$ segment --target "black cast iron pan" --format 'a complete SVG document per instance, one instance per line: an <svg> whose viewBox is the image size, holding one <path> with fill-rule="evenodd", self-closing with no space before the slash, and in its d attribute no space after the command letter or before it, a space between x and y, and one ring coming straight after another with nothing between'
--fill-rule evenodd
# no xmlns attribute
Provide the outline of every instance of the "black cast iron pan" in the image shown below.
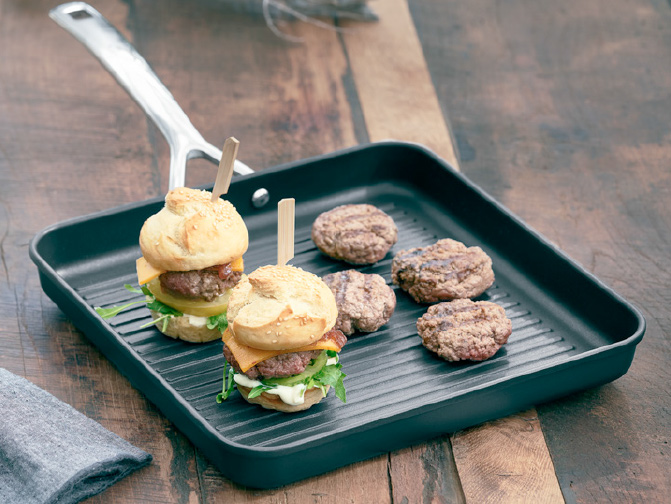
<svg viewBox="0 0 671 504"><path fill-rule="evenodd" d="M448 363L426 352L416 334L415 321L426 309L397 289L398 306L389 323L375 333L353 336L341 353L348 402L344 405L332 395L307 411L289 415L248 405L237 394L221 405L214 400L222 385L223 361L221 341L197 346L167 338L153 328L139 329L151 317L142 304L104 322L92 307L117 305L136 299L122 285L135 282L135 259L140 256L138 237L143 221L164 206L160 197L60 223L41 231L31 243L30 254L38 269L44 291L139 390L143 392L228 478L249 487L272 488L511 413L618 378L628 370L646 325L638 310L564 254L441 159L421 146L392 141L350 149L234 178L228 196L246 221L250 234L250 246L244 260L247 272L276 260L276 203L284 197L296 198L296 256L290 263L321 275L351 267L321 255L310 239L310 226L319 213L345 203L371 203L391 215L399 229L399 241L384 260L359 270L381 274L390 283L391 257L400 249L428 245L445 236L482 247L492 258L497 281L480 298L501 304L514 325L510 340L492 359L479 363ZM268 188L266 207L252 197L262 188Z"/></svg>

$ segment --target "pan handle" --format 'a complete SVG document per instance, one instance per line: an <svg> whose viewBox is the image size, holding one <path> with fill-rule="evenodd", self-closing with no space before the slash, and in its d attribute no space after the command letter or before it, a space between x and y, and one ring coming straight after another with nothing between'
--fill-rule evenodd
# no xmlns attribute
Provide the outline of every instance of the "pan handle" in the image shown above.
<svg viewBox="0 0 671 504"><path fill-rule="evenodd" d="M153 121L167 140L171 152L169 183L170 189L185 185L186 160L198 157L203 157L215 163L219 162L222 154L221 150L206 141L191 123L170 92L161 82L145 60L118 30L111 25L96 9L83 2L71 2L57 6L48 13L54 21L71 34L89 50L113 76ZM237 159L234 168L236 173L243 175L253 173L252 169Z"/></svg>

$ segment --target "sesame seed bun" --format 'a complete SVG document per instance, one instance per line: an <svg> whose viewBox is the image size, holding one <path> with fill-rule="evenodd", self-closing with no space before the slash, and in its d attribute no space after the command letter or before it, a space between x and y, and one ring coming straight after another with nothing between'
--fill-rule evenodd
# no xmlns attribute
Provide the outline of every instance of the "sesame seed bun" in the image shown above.
<svg viewBox="0 0 671 504"><path fill-rule="evenodd" d="M285 350L302 347L318 341L323 335L334 327L337 316L337 309L334 296L330 289L320 278L313 274L287 264L286 266L263 266L244 278L233 288L229 301L227 314L230 328L237 341L250 347L268 350Z"/></svg>
<svg viewBox="0 0 671 504"><path fill-rule="evenodd" d="M144 257L154 267L169 271L185 271L198 270L216 265L226 264L240 257L246 252L248 245L248 231L242 218L231 203L221 199L211 202L211 192L181 187L172 190L166 195L164 208L146 220L140 232L140 246Z"/></svg>

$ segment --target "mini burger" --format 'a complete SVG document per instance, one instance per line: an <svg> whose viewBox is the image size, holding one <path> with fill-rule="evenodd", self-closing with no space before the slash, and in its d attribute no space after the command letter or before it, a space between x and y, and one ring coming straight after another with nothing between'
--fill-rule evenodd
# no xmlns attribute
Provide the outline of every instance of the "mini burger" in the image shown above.
<svg viewBox="0 0 671 504"><path fill-rule="evenodd" d="M338 362L338 354L347 340L346 336L334 327L337 317L337 309L334 296L329 287L316 275L289 265L261 267L242 279L233 289L228 304L228 328L223 334L223 353L230 368L224 378L224 389L216 401L226 400L236 385L245 400L268 409L291 412L304 410L319 402L333 386L338 398L345 402L344 375Z"/></svg>
<svg viewBox="0 0 671 504"><path fill-rule="evenodd" d="M147 297L147 304L156 325L165 335L191 342L206 342L220 338L227 325L226 313L231 290L241 278L243 269L243 256L248 246L248 232L243 220L231 203L218 198L212 203L210 192L181 187L170 191L165 197L165 207L156 214L148 218L141 229L139 241L143 256L137 260L138 281Z"/></svg>

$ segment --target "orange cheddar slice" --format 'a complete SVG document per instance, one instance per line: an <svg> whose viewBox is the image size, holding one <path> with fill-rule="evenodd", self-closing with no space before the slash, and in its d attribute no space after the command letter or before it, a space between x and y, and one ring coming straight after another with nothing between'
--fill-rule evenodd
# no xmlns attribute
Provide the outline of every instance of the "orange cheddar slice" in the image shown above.
<svg viewBox="0 0 671 504"><path fill-rule="evenodd" d="M138 279L138 285L144 285L160 275L166 271L164 270L158 269L148 263L144 257L141 257L136 260L136 268Z"/></svg>
<svg viewBox="0 0 671 504"><path fill-rule="evenodd" d="M230 263L231 270L236 272L240 272L244 271L244 262L242 257L235 259Z"/></svg>
<svg viewBox="0 0 671 504"><path fill-rule="evenodd" d="M238 343L229 329L222 334L222 340L233 354L242 371L245 372L257 364L263 361L281 354L317 350L331 350L339 352L340 348L335 342L329 339L322 339L312 344L294 349L276 351L274 350L264 350L254 348Z"/></svg>

